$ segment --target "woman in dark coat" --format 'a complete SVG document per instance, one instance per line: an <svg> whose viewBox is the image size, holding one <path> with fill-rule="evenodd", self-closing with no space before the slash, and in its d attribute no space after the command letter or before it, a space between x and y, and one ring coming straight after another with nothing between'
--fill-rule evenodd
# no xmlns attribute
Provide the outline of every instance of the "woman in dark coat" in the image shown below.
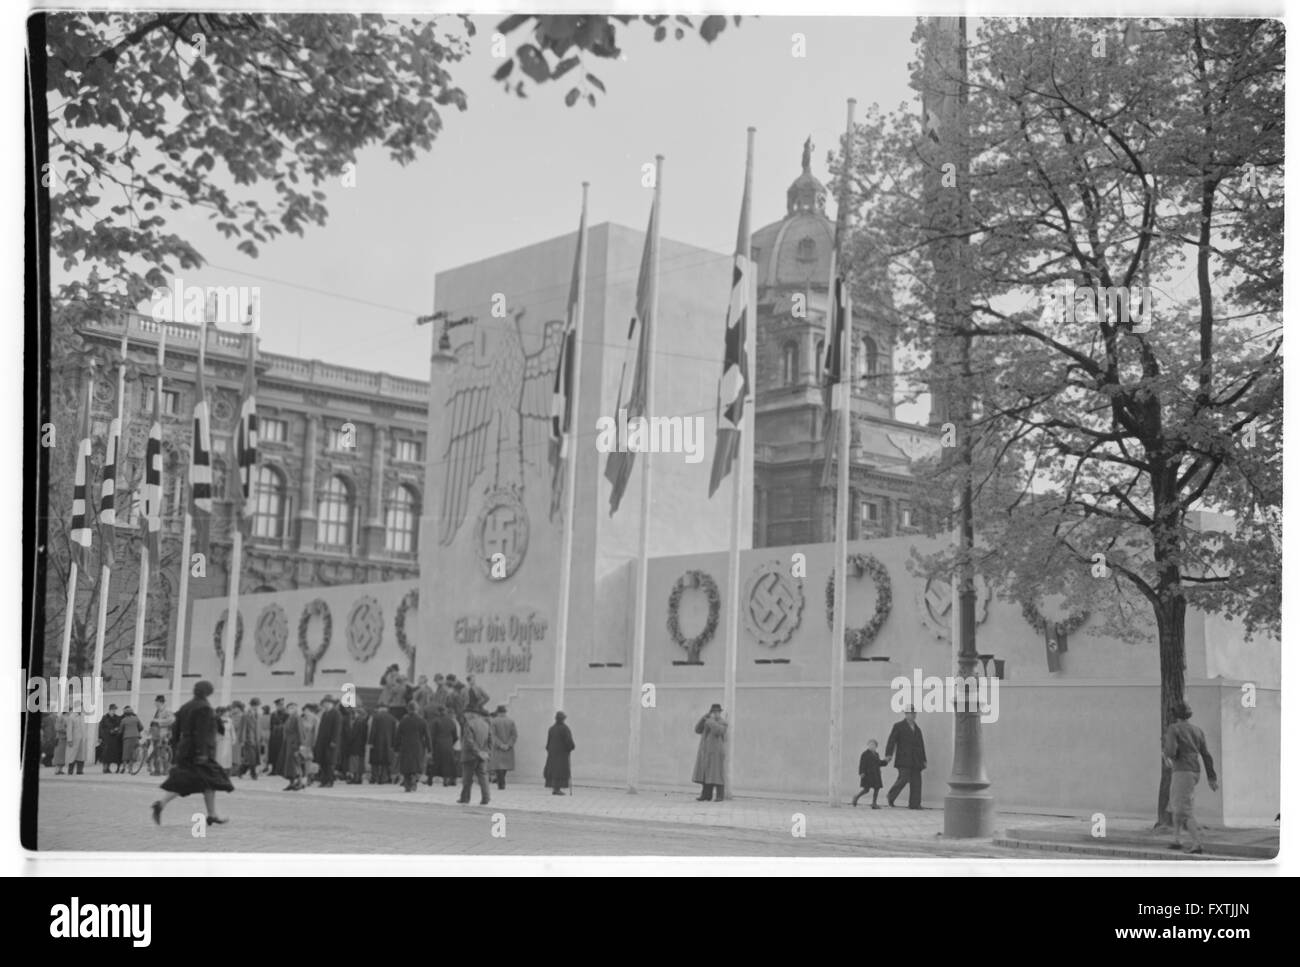
<svg viewBox="0 0 1300 967"><path fill-rule="evenodd" d="M571 782L571 773L570 756L575 747L571 731L565 722L567 716L562 712L556 712L555 723L548 731L546 748L547 757L544 769L544 780L547 786L553 790L553 795L563 795L562 789L570 787Z"/></svg>
<svg viewBox="0 0 1300 967"><path fill-rule="evenodd" d="M368 724L368 714L363 706L353 708L346 743L348 784L361 784L365 773Z"/></svg>
<svg viewBox="0 0 1300 967"><path fill-rule="evenodd" d="M369 738L370 744L370 764L372 768L371 780L373 784L386 783L391 780L390 770L393 762L393 747L395 743L396 721L382 701L371 719Z"/></svg>
<svg viewBox="0 0 1300 967"><path fill-rule="evenodd" d="M301 755L302 738L300 717L295 703L290 703L287 708L286 715L281 728L280 743L280 756L278 768L279 774L290 781L283 791L296 791L304 788L303 780L305 769Z"/></svg>
<svg viewBox="0 0 1300 967"><path fill-rule="evenodd" d="M459 773L457 758L454 747L458 737L457 723L449 710L445 705L439 707L439 715L434 721L431 728L432 753L431 760L431 776L443 778L443 786L455 786Z"/></svg>
<svg viewBox="0 0 1300 967"><path fill-rule="evenodd" d="M197 792L202 794L206 807L208 825L226 823L226 819L217 816L215 810L215 791L233 792L233 786L225 770L216 763L217 729L216 717L208 700L213 691L213 685L204 679L195 684L192 699L179 709L173 724L173 744L176 750L176 762L161 787L166 793L164 798L151 804L154 822L160 824L162 810L170 800Z"/></svg>
<svg viewBox="0 0 1300 967"><path fill-rule="evenodd" d="M281 766L283 755L283 739L285 723L289 715L280 704L281 700L277 700L277 705L270 718L267 748L267 756L272 774L284 774Z"/></svg>
<svg viewBox="0 0 1300 967"><path fill-rule="evenodd" d="M425 767L425 759L429 749L430 741L426 723L413 701L406 706L406 713L398 723L397 730L398 758L398 770L402 777L404 790L408 792L414 791L418 783L418 779Z"/></svg>

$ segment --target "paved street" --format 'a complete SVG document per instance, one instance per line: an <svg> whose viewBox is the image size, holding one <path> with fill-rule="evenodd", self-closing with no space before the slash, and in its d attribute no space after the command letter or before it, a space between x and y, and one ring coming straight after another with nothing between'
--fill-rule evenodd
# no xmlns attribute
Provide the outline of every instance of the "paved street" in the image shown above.
<svg viewBox="0 0 1300 967"><path fill-rule="evenodd" d="M236 794L219 796L219 810L232 819L230 825L208 828L206 837L191 836L190 815L204 810L199 796L171 802L159 829L150 820L148 804L157 797L157 779L145 776L57 776L44 768L40 788L38 842L40 850L96 850L193 852L356 853L495 855L579 855L758 856L799 858L868 857L1026 857L1026 852L993 845L991 841L942 842L942 810L838 808L777 800L743 799L719 804L695 802L687 792L627 794L613 789L578 788L573 796L555 797L538 785L511 785L486 807L456 804L457 789L424 786L409 795L397 787L347 786L287 793L278 777L236 781ZM1017 826L1033 825L1033 817L1016 816ZM793 835L801 814L806 836Z"/></svg>

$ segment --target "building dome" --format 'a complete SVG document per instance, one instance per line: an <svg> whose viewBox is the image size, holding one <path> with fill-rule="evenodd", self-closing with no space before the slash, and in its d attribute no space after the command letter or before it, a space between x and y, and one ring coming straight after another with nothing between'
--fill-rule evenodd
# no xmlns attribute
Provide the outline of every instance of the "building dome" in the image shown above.
<svg viewBox="0 0 1300 967"><path fill-rule="evenodd" d="M787 190L787 214L784 219L758 230L751 239L759 287L781 286L803 288L826 288L829 280L830 262L834 240L834 224L825 214L826 188L810 171L812 144L810 139L803 146L802 171Z"/></svg>

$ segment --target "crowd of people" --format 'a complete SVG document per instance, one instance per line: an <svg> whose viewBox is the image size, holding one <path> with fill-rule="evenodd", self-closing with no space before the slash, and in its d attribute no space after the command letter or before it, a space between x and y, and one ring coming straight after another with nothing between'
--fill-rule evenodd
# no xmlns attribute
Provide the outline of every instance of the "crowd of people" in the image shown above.
<svg viewBox="0 0 1300 967"><path fill-rule="evenodd" d="M505 790L507 773L514 771L518 730L503 704L488 712L489 697L470 674L461 682L453 675L422 676L411 687L395 665L385 672L373 711L362 704L340 702L331 695L303 705L277 697L270 708L256 698L213 709L209 701L213 686L204 680L196 684L193 698L177 712L170 734L175 761L162 787L166 795L151 806L156 823L170 799L198 792L204 795L210 825L226 822L215 813L215 791L233 791L230 777L273 775L289 780L283 791L299 791L314 783L325 789L341 781L348 784L401 784L408 793L421 783L453 787L461 783L459 802L467 804L477 783L482 805L490 803L490 782ZM544 780L557 796L571 786L570 756L576 745L562 711L548 733Z"/></svg>
<svg viewBox="0 0 1300 967"><path fill-rule="evenodd" d="M75 702L62 713L42 716L41 725L42 764L56 768L56 774L84 775L86 764L99 765L103 774L119 774L128 770L143 747L146 753L162 747L169 740L173 717L166 707L166 697L159 695L154 702L154 710L147 726L130 705L125 706L120 713L116 704L111 704L97 723L88 722L80 702ZM158 775L162 768L157 759L150 755L151 772Z"/></svg>

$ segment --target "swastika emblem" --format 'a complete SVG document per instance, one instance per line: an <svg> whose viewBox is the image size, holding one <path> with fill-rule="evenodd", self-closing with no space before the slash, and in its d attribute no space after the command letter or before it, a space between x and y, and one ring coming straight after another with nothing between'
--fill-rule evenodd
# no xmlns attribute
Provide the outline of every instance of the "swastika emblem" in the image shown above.
<svg viewBox="0 0 1300 967"><path fill-rule="evenodd" d="M951 638L951 623L954 600L951 581L945 577L935 576L928 579L919 597L920 614L924 624L928 626L937 638L946 640ZM983 577L977 574L974 580L976 595L976 624L982 623L987 617L990 595L988 586Z"/></svg>
<svg viewBox="0 0 1300 967"><path fill-rule="evenodd" d="M497 490L487 496L484 508L478 519L476 531L480 567L490 579L499 581L511 577L523 561L528 546L529 526L527 513L521 501L511 491Z"/></svg>
<svg viewBox="0 0 1300 967"><path fill-rule="evenodd" d="M804 605L803 580L790 576L780 561L771 561L762 565L751 574L743 593L744 616L746 625L761 645L772 647L788 642L800 624Z"/></svg>

